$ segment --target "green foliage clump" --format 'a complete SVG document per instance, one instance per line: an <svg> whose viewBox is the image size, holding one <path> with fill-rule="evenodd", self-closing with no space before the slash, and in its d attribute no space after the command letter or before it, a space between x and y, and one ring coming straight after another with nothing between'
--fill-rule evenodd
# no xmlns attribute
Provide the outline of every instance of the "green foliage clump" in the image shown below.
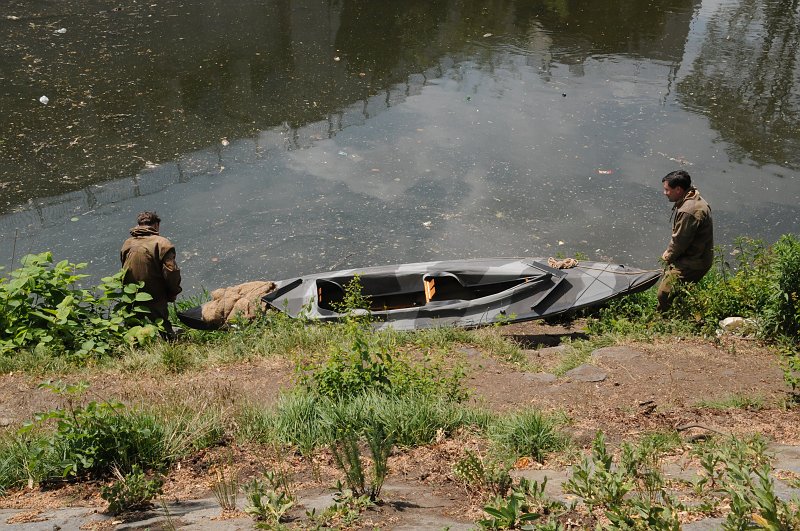
<svg viewBox="0 0 800 531"><path fill-rule="evenodd" d="M740 438L734 437L721 441L712 440L696 448L693 452L698 458L704 473L696 483L696 491L707 494L709 499L716 499L711 495L722 495L729 508L723 528L733 530L754 528L751 523L756 522L758 529L772 529L779 530L800 528L800 510L796 498L793 504L780 499L775 492L774 483L770 476L770 460L766 453L767 443L760 435L749 438Z"/></svg>
<svg viewBox="0 0 800 531"><path fill-rule="evenodd" d="M437 365L414 363L397 354L397 334L376 332L372 330L368 299L361 293L360 278L356 276L347 284L343 301L337 306L337 310L344 316L341 324L335 326L343 327L343 341L332 345L325 361L321 364L311 362L300 365L302 383L308 391L323 397L334 399L355 397L368 392L376 392L398 396L409 394L439 394L455 400L466 398L460 384L464 372L457 370L449 372Z"/></svg>
<svg viewBox="0 0 800 531"><path fill-rule="evenodd" d="M117 402L101 402L91 401L84 406L78 406L75 398L87 388L86 384L69 385L47 383L39 385L67 398L67 407L54 409L35 416L33 421L25 424L21 432L45 431L47 426L54 422L56 428L46 436L38 438L31 448L28 458L28 473L33 481L38 482L61 479L104 478L117 468L126 473L132 471L135 464L145 468L160 468L164 466L162 448L163 432L160 426L152 416L127 410L124 405Z"/></svg>
<svg viewBox="0 0 800 531"><path fill-rule="evenodd" d="M355 497L368 496L373 502L379 497L382 486L388 474L388 459L396 440L396 430L386 408L380 407L380 396L371 394L362 396L355 399L333 402L326 410L323 419L327 432L330 436L329 446L338 467L344 472L347 485ZM367 471L360 446L363 440L369 451L372 465L371 470Z"/></svg>
<svg viewBox="0 0 800 531"><path fill-rule="evenodd" d="M0 439L0 492L27 484L30 489L36 484L89 479L105 479L118 472L124 475L131 473L136 469L160 471L189 453L219 442L222 429L218 418L208 412L190 413L173 407L166 419L147 412L135 410L113 401L91 401L82 406L79 402L80 395L88 388L84 383L70 385L49 382L41 385L63 397L65 405L37 415L15 433L8 433Z"/></svg>
<svg viewBox="0 0 800 531"><path fill-rule="evenodd" d="M254 478L244 487L247 501L244 511L249 514L265 528L272 529L280 524L286 512L295 505L295 498L285 485L276 480L278 476L273 472L269 472L264 476L268 483L258 478Z"/></svg>
<svg viewBox="0 0 800 531"><path fill-rule="evenodd" d="M67 356L78 361L110 355L115 347L127 344L143 344L158 336L158 327L143 320L147 310L140 305L152 298L149 294L139 291L141 284L123 284L124 271L103 279L96 290L79 289L75 283L87 275L76 273L87 264L72 264L65 260L53 264L52 253L47 252L36 255L27 255L21 259L22 267L11 272L9 277L0 277L0 357L24 350Z"/></svg>
<svg viewBox="0 0 800 531"><path fill-rule="evenodd" d="M345 400L332 400L302 391L281 395L273 411L266 411L251 406L241 409L239 435L247 440L268 444L276 443L293 446L303 456L309 457L320 447L336 439L332 424L323 422L323 418L331 418L330 409L341 407L340 401L353 402L355 410L362 408L369 413L374 413L389 422L397 445L411 447L431 443L463 426L485 427L488 423L488 415L464 407L444 398L428 395L405 395L400 397L371 392ZM354 429L360 430L364 425L364 417L360 414L347 419Z"/></svg>
<svg viewBox="0 0 800 531"><path fill-rule="evenodd" d="M462 482L468 490L479 492L487 492L496 497L504 498L513 484L513 480L510 475L510 464L493 458L483 458L471 450L467 450L465 456L457 461L452 468L454 477Z"/></svg>
<svg viewBox="0 0 800 531"><path fill-rule="evenodd" d="M490 516L477 522L480 528L495 530L503 529L542 530L559 530L563 528L555 517L557 512L564 512L565 508L562 503L547 500L544 493L547 482L546 476L541 483L521 478L517 485L512 486L510 494L504 497L496 497L493 502L485 505L483 510ZM547 517L545 522L540 521L543 517Z"/></svg>
<svg viewBox="0 0 800 531"><path fill-rule="evenodd" d="M608 451L603 434L599 431L593 443L591 457L574 467L572 476L564 485L565 492L581 496L589 507L605 507L605 514L611 523L610 529L627 530L652 530L679 531L678 511L683 508L665 489L665 483L659 467L662 447L652 443L639 446L623 445L621 456L616 464Z"/></svg>
<svg viewBox="0 0 800 531"><path fill-rule="evenodd" d="M769 275L770 287L763 317L763 329L767 336L783 336L796 339L800 331L800 239L791 235L783 235L772 248Z"/></svg>
<svg viewBox="0 0 800 531"><path fill-rule="evenodd" d="M103 499L109 503L107 512L113 516L128 511L147 508L154 497L162 493L163 479L159 476L148 478L138 465L133 465L129 473L125 474L115 469L116 480L110 485L102 485L100 494Z"/></svg>

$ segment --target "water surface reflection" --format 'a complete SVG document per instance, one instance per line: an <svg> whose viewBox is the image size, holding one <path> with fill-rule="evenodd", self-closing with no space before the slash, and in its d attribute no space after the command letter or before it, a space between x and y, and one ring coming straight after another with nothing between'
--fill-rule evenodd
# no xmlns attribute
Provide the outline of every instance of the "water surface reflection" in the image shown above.
<svg viewBox="0 0 800 531"><path fill-rule="evenodd" d="M666 241L669 209L659 192L660 176L682 164L693 174L714 209L721 243L744 233L769 239L797 229L800 190L797 167L798 113L797 53L765 51L746 78L725 67L718 28L738 18L748 2L543 2L410 2L388 7L382 2L253 1L235 4L165 2L115 11L72 12L70 1L41 14L0 22L0 27L22 41L16 57L3 62L4 152L0 190L7 214L0 219L1 263L8 264L12 254L51 248L59 258L91 262L93 273L116 268L116 251L137 211L152 207L162 212L164 230L177 244L189 289L347 266L473 256L575 253L653 267ZM759 35L777 49L797 35L784 26L758 34L779 11L768 8L748 10L746 43ZM38 58L61 53L90 61L86 69L67 64L28 72L39 86L5 77ZM748 129L722 117L726 113L750 125L772 108L787 118L783 123ZM41 87L58 87L69 96L44 106L36 101ZM85 32L56 50L78 21L88 21ZM740 100L711 95L743 91Z"/></svg>

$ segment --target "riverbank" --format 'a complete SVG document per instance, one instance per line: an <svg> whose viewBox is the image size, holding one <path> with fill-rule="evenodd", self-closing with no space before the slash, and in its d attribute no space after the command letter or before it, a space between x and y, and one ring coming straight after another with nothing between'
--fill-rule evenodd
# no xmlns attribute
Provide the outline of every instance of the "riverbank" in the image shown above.
<svg viewBox="0 0 800 531"><path fill-rule="evenodd" d="M796 455L800 434L798 330L800 326L800 240L787 235L769 249L752 240L739 243L737 269L721 262L698 284L684 288L667 316L656 313L653 289L607 302L607 306L556 321L503 324L472 330L445 327L405 332L373 329L368 312L346 312L342 322L322 324L268 311L218 332L189 331L174 342L160 341L155 326L137 320L136 286L124 286L119 275L105 279L97 295L74 287L78 266L54 262L48 253L31 257L0 288L7 311L0 357L0 508L8 525L55 525L67 513L74 528L218 526L225 522L274 528L518 528L535 519L540 529L653 528L705 525L797 527L800 523L800 508L794 496L800 486ZM749 318L735 331L720 330L720 319L734 315ZM355 286L346 308L364 308ZM220 510L207 507L213 497Z"/></svg>
<svg viewBox="0 0 800 531"><path fill-rule="evenodd" d="M604 433L609 450L619 458L621 445L661 439L657 462L663 474L665 488L684 504L677 514L682 525L697 521L719 522L731 512L723 495L715 506L692 489L705 475L696 453L710 440L722 447L732 436L746 442L758 434L769 447L768 452L792 455L800 441L800 411L793 405L783 376L782 359L775 350L750 339L728 336L718 340L695 338L658 338L647 342L626 341L585 351L586 325L580 320L556 324L526 323L466 333L436 353L431 336L423 339L422 347L407 345L408 354L462 368L467 407L478 408L500 418L522 411L536 411L560 420L556 427L570 442L558 451L546 451L542 461L519 455L509 467L510 477L549 478L545 494L548 502L565 504L558 521L567 529L591 528L604 518L563 487L590 450L598 430ZM281 525L305 530L320 523L306 513L315 508L317 516L336 505L334 484L345 479L330 450L323 446L304 457L295 446L281 447L243 436L242 409L275 410L281 395L299 386L296 358L250 354L236 360L218 360L181 371L150 367L142 357L113 367L91 369L63 376L67 381L87 380L92 397L155 409L180 408L192 402L196 409L220 411L226 430L220 440L177 461L166 474L162 494L153 498L155 510L102 516L108 505L98 494L105 481L60 484L55 488L16 489L0 499L4 521L13 529L41 529L69 513L69 521L96 529L182 526L245 529L254 523L242 510L250 503L243 497L244 485L268 471L283 473L295 502L282 518ZM377 502L361 507L339 503L327 525L334 527L403 529L468 529L487 516L482 507L492 500L491 490L475 477L467 481L457 473L457 464L474 455L488 463L496 450L485 430L465 425L450 432L443 430L431 442L410 447L395 446L389 457L385 488ZM42 376L16 373L0 377L1 417L12 427L53 404L52 393L35 387ZM772 476L776 490L786 499L797 492L800 469L790 458L773 461ZM214 494L222 478L237 479L236 511L224 511Z"/></svg>

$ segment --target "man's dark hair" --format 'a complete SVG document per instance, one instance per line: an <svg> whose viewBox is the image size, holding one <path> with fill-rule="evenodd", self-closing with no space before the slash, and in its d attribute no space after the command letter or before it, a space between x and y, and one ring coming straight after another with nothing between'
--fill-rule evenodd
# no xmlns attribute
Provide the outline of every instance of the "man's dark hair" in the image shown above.
<svg viewBox="0 0 800 531"><path fill-rule="evenodd" d="M665 177L662 178L662 183L666 181L670 188L680 187L687 191L691 189L692 185L690 176L685 170L679 170L668 173Z"/></svg>
<svg viewBox="0 0 800 531"><path fill-rule="evenodd" d="M161 219L155 211L145 211L138 214L137 219L137 224L140 226L148 226L152 227L160 223Z"/></svg>

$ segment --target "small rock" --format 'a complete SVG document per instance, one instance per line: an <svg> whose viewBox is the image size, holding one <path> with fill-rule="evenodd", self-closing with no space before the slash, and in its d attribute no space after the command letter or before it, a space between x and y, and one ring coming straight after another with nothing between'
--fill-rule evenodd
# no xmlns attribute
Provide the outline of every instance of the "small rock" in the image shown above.
<svg viewBox="0 0 800 531"><path fill-rule="evenodd" d="M607 374L602 369L590 364L584 364L565 373L565 376L574 380L585 382L600 382L606 380Z"/></svg>
<svg viewBox="0 0 800 531"><path fill-rule="evenodd" d="M592 359L598 361L605 361L628 362L641 356L642 352L639 350L623 346L613 346L596 349L591 354Z"/></svg>
<svg viewBox="0 0 800 531"><path fill-rule="evenodd" d="M522 378L527 381L539 383L551 383L556 382L557 378L554 374L546 373L525 373Z"/></svg>
<svg viewBox="0 0 800 531"><path fill-rule="evenodd" d="M570 347L567 345L557 345L557 346L541 348L533 352L539 357L546 356L560 355L566 352Z"/></svg>

